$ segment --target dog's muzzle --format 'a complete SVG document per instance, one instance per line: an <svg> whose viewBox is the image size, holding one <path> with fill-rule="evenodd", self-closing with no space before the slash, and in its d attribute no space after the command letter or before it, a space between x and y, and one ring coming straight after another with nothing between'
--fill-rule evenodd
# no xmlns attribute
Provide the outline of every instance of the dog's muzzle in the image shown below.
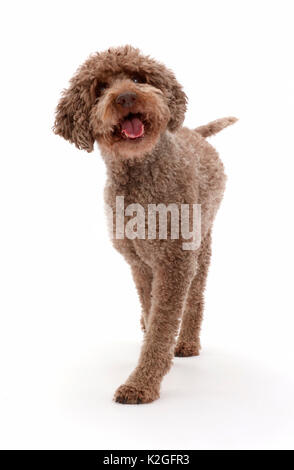
<svg viewBox="0 0 294 470"><path fill-rule="evenodd" d="M121 106L125 108L131 108L135 104L137 97L136 93L132 92L125 92L118 95L115 100L116 104Z"/></svg>

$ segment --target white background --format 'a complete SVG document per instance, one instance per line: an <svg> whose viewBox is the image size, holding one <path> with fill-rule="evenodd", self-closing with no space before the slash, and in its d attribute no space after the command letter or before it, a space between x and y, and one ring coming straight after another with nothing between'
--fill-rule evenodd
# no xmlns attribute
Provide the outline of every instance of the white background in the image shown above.
<svg viewBox="0 0 294 470"><path fill-rule="evenodd" d="M1 4L1 76L0 263L1 288L0 375L0 448L187 449L294 449L293 240L293 14L291 1L152 1L51 1L12 1ZM215 225L212 262L207 289L207 298L202 337L203 353L199 358L175 359L173 368L164 381L160 400L145 406L123 406L112 402L113 392L126 378L136 363L142 336L139 325L140 309L128 266L113 249L107 235L103 204L104 165L97 148L91 155L80 151L52 133L54 112L60 93L78 66L92 52L129 42L171 67L190 98L185 124L194 127L223 116L234 115L241 120L210 140L220 153L228 175L227 191Z"/></svg>

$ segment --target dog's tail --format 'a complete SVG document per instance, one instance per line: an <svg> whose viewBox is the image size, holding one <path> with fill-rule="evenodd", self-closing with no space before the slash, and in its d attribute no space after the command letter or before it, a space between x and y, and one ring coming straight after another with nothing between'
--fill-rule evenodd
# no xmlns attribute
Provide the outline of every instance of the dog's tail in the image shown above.
<svg viewBox="0 0 294 470"><path fill-rule="evenodd" d="M206 138L217 133L228 126L231 125L237 121L238 119L234 117L228 117L224 118L218 119L207 124L196 128L195 132L199 133L202 137Z"/></svg>

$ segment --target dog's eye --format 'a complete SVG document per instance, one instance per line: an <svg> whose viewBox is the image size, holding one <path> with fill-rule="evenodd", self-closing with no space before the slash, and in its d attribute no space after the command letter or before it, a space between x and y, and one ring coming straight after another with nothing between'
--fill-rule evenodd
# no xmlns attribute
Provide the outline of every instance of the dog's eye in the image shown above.
<svg viewBox="0 0 294 470"><path fill-rule="evenodd" d="M102 96L101 95L105 90L107 87L107 83L102 82L98 84L95 91L96 91L96 97Z"/></svg>
<svg viewBox="0 0 294 470"><path fill-rule="evenodd" d="M146 83L146 79L145 77L138 74L134 74L131 78L134 83Z"/></svg>

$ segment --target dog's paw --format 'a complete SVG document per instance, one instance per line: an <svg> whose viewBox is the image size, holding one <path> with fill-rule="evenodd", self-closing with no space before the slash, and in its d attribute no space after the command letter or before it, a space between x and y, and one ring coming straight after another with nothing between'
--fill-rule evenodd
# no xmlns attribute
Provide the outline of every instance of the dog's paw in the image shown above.
<svg viewBox="0 0 294 470"><path fill-rule="evenodd" d="M175 356L178 357L185 357L198 356L200 353L200 345L196 343L183 342L179 342L181 343L178 343L175 349Z"/></svg>
<svg viewBox="0 0 294 470"><path fill-rule="evenodd" d="M150 403L160 397L157 391L150 389L144 389L140 388L140 389L130 385L121 385L115 393L114 397L114 401L118 403L125 404L141 404Z"/></svg>

